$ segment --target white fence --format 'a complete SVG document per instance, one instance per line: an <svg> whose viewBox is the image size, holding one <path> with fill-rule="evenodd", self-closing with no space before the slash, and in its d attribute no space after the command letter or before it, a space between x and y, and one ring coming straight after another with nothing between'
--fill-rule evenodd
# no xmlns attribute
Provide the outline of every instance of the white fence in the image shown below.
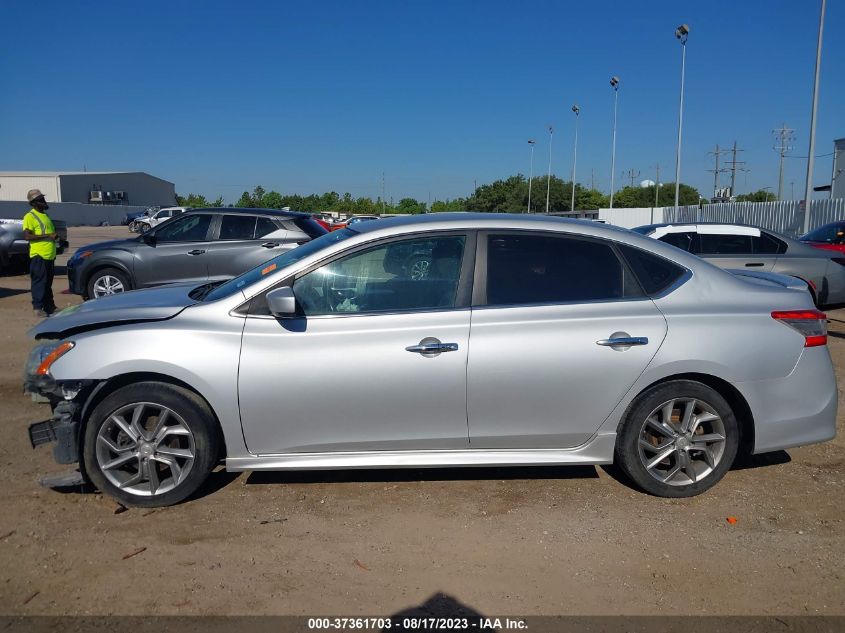
<svg viewBox="0 0 845 633"><path fill-rule="evenodd" d="M598 219L614 225L629 229L639 226L664 222L664 207L651 207L649 208L626 208L600 209Z"/></svg>
<svg viewBox="0 0 845 633"><path fill-rule="evenodd" d="M631 228L647 224L666 222L719 222L735 224L746 224L768 229L789 236L798 236L804 232L804 213L800 201L781 201L777 202L736 202L679 207L677 211L672 207L600 209L599 219L624 228ZM810 218L810 230L830 222L845 220L845 199L812 200Z"/></svg>

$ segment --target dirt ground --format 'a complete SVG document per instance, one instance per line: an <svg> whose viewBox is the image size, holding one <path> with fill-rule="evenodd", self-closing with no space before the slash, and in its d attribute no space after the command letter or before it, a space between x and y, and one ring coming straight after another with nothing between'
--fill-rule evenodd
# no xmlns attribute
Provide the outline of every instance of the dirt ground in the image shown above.
<svg viewBox="0 0 845 633"><path fill-rule="evenodd" d="M712 491L693 499L669 500L646 496L615 480L615 471L589 467L262 474L216 472L199 497L173 508L116 512L114 503L99 494L59 493L38 487L40 475L62 471L45 446L33 452L26 437L27 424L49 417L49 409L22 396L21 375L31 342L25 332L37 322L30 308L27 275L0 276L0 535L0 614L279 614L388 615L447 597L483 615L598 614L742 614L771 615L845 614L845 437L841 412L838 438L830 443L760 457L730 472ZM838 369L841 400L845 370L845 310L830 311L830 349ZM124 227L70 229L71 247L129 234ZM54 290L67 288L61 256ZM56 294L60 308L80 300L71 294Z"/></svg>

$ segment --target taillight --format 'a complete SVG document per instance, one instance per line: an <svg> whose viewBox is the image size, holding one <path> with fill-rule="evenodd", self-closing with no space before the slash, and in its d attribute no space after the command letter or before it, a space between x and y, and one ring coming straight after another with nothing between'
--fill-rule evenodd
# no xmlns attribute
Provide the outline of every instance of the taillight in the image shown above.
<svg viewBox="0 0 845 633"><path fill-rule="evenodd" d="M799 332L805 339L804 347L824 346L827 342L827 318L825 313L817 310L792 310L790 311L773 311L771 314L772 318L781 322Z"/></svg>

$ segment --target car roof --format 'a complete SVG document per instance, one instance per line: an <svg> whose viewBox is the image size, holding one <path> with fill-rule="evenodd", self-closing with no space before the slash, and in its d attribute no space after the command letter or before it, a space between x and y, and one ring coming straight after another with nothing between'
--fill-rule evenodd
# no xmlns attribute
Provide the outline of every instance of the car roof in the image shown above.
<svg viewBox="0 0 845 633"><path fill-rule="evenodd" d="M400 228L411 230L415 227L444 229L503 228L507 229L558 228L567 225L575 229L582 229L586 233L600 233L615 232L630 233L628 229L606 224L597 223L587 220L563 218L538 214L517 214L477 212L444 212L416 215L382 217L379 222L367 222L355 225L354 231L358 233L367 233Z"/></svg>
<svg viewBox="0 0 845 633"><path fill-rule="evenodd" d="M197 208L189 209L185 212L196 212L198 211L207 212L234 214L264 215L291 218L303 218L307 219L312 217L310 214L294 211L274 209L254 208L230 207L211 207L207 208Z"/></svg>

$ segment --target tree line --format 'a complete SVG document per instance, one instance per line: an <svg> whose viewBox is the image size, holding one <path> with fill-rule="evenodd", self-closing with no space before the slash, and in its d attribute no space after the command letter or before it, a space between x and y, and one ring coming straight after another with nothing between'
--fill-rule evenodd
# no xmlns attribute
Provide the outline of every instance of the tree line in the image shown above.
<svg viewBox="0 0 845 633"><path fill-rule="evenodd" d="M355 197L348 193L340 194L333 191L320 194L301 195L297 194L284 195L276 191L267 191L261 186L255 187L252 192L245 191L232 206L246 208L264 208L281 209L287 207L293 210L306 212L366 215L391 214L419 214L429 212L462 211L501 212L545 212L548 190L548 210L553 213L570 211L573 183L554 176L539 176L532 179L529 210L529 182L523 174L517 174L476 188L468 197L433 201L430 206L413 198L404 198L395 203L377 198ZM657 193L657 206L670 206L674 204L675 183L665 183L658 187L627 186L614 193L614 208L653 207ZM609 207L609 197L600 191L575 183L575 210L594 210ZM209 201L202 195L192 193L185 197L177 195L177 205L197 208L225 206L222 196ZM694 205L699 203L699 193L694 187L681 183L678 202L682 205Z"/></svg>

